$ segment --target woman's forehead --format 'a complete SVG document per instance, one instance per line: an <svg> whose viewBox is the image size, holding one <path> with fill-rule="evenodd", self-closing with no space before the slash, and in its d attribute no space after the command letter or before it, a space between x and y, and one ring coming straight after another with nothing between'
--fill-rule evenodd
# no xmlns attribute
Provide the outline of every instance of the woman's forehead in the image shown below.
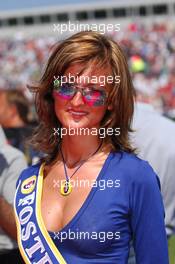
<svg viewBox="0 0 175 264"><path fill-rule="evenodd" d="M96 67L95 64L90 64L87 66L83 64L74 64L67 68L67 69L63 75L62 74L62 78L68 82L75 83L82 86L85 85L92 85L98 87L103 87L107 89L111 87L111 79L114 80L111 68L107 65L106 67ZM110 84L109 82L110 79Z"/></svg>
<svg viewBox="0 0 175 264"><path fill-rule="evenodd" d="M87 68L86 65L79 64L75 64L67 68L64 74L66 75L71 74L75 76L107 76L112 75L112 71L110 67L108 66L101 67L99 68L94 65L89 65Z"/></svg>

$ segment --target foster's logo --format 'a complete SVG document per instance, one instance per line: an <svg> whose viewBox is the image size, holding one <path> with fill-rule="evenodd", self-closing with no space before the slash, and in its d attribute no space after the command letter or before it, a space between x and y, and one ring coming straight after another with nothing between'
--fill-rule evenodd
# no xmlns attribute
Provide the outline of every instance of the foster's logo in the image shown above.
<svg viewBox="0 0 175 264"><path fill-rule="evenodd" d="M23 194L27 194L31 193L34 189L36 184L36 176L34 175L29 178L25 180L24 181L21 186L21 191Z"/></svg>

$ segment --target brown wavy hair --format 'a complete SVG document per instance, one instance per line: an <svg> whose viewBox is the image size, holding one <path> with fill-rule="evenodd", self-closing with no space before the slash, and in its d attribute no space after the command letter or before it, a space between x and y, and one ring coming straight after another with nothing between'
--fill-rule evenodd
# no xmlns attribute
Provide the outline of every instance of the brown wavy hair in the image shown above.
<svg viewBox="0 0 175 264"><path fill-rule="evenodd" d="M53 128L61 128L61 124L57 118L54 109L54 101L52 96L54 76L63 76L63 75L67 68L75 64L81 64L85 66L84 69L95 63L96 67L103 67L110 66L114 78L116 76L120 76L120 84L114 82L110 91L108 101L112 106L113 110L107 110L105 115L101 123L101 127L107 128L110 127L115 128L120 127L120 136L106 136L105 141L109 143L114 151L122 150L129 152L135 152L129 141L129 132L131 132L131 125L134 108L134 100L135 94L125 55L119 45L110 38L94 31L84 31L73 35L62 42L55 45L42 76L38 84L27 86L34 93L35 99L35 105L39 120L39 125L32 137L31 142L34 148L46 154L44 159L47 163L53 161L58 153L58 147L61 140L60 136L55 136L53 132Z"/></svg>

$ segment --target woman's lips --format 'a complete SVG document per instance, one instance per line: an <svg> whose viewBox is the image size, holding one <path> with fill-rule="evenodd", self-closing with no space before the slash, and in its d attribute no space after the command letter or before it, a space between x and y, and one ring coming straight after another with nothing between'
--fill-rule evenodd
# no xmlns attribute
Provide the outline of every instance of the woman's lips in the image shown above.
<svg viewBox="0 0 175 264"><path fill-rule="evenodd" d="M88 113L84 111L79 111L71 109L72 110L68 110L68 112L72 115L79 117L87 115Z"/></svg>

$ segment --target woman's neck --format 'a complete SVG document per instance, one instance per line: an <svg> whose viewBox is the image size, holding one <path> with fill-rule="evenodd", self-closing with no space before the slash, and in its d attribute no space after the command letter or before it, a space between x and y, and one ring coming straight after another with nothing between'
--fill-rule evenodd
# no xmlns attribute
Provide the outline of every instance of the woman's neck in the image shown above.
<svg viewBox="0 0 175 264"><path fill-rule="evenodd" d="M68 136L64 136L61 143L61 147L64 158L68 167L72 167L74 166L83 160L85 160L89 158L98 148L100 145L102 141L102 139L101 139L96 136L72 136L66 135ZM102 150L102 146L101 146L99 151Z"/></svg>

